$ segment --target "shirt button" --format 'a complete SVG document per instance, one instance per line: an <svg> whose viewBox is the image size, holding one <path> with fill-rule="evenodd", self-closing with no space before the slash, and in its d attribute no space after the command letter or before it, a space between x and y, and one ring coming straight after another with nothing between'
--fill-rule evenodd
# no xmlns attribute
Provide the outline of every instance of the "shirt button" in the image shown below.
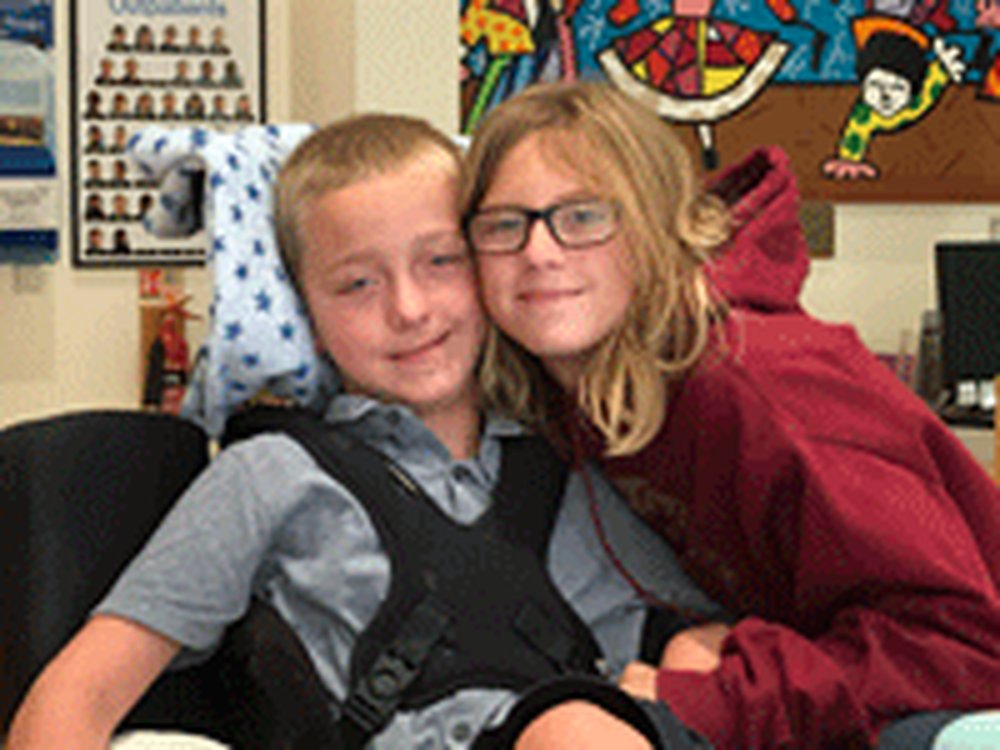
<svg viewBox="0 0 1000 750"><path fill-rule="evenodd" d="M451 733L452 739L458 742L466 742L471 739L472 733L471 726L466 722L457 722L452 728Z"/></svg>

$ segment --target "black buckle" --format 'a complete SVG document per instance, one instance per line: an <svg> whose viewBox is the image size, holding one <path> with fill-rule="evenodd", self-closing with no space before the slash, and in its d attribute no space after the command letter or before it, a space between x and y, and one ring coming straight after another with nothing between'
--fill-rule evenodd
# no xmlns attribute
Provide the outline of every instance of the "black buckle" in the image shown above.
<svg viewBox="0 0 1000 750"><path fill-rule="evenodd" d="M411 611L395 640L376 657L370 669L358 680L343 706L343 717L369 736L386 725L397 709L407 688L419 677L422 667L434 645L444 636L451 622L452 617L429 598L423 601Z"/></svg>

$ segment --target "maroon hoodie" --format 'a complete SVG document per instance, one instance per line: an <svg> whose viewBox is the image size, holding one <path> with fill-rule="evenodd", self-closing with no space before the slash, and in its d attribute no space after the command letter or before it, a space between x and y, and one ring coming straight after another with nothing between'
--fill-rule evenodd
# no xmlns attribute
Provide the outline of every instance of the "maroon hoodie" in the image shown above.
<svg viewBox="0 0 1000 750"><path fill-rule="evenodd" d="M657 692L688 725L704 733L719 749L865 747L888 721L925 709L1000 707L1000 490L944 424L865 348L851 327L818 322L803 311L797 299L809 265L799 223L797 190L784 153L765 148L723 174L716 188L733 205L736 229L728 250L707 271L734 308L726 324L727 345L672 392L664 425L651 444L635 455L600 462L639 513L670 542L686 568L705 590L739 616L723 647L721 666L709 674L660 671Z"/></svg>

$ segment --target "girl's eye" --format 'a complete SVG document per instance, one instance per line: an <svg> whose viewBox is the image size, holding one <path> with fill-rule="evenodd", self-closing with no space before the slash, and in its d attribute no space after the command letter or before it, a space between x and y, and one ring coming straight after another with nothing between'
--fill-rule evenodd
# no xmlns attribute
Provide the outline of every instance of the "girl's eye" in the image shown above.
<svg viewBox="0 0 1000 750"><path fill-rule="evenodd" d="M604 222L608 216L608 212L595 205L581 205L570 208L566 216L566 221L570 224L584 226Z"/></svg>

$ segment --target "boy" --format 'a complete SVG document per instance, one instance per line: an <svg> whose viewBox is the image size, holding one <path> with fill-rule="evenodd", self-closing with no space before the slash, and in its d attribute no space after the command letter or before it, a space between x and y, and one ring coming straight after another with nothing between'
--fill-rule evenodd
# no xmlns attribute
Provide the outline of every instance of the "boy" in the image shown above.
<svg viewBox="0 0 1000 750"><path fill-rule="evenodd" d="M382 452L425 491L434 510L456 528L470 528L489 514L504 442L521 433L515 424L481 413L475 376L485 325L456 210L457 151L450 141L419 120L374 114L333 125L306 139L283 168L277 189L277 227L287 269L310 310L318 346L336 362L346 391L333 399L324 419L338 430ZM226 626L241 617L252 595L269 602L296 631L322 680L340 704L349 693L352 656L391 591L394 571L370 507L324 470L299 443L283 434L251 437L225 450L191 487L82 630L42 673L15 719L8 749L102 746L139 696L181 651L204 654L217 645ZM613 675L635 655L645 612L640 600L603 555L589 513L596 512L645 556L626 563L647 582L669 564L669 552L628 514L596 475L589 495L579 476L572 476L547 543L547 575L595 638ZM395 713L371 742L377 748L443 746L507 747L511 741L495 739L524 685L482 678ZM556 701L542 697L531 712L518 706L511 715L526 729L515 747L651 747L651 741L613 715L640 713L644 733L682 731L661 708L601 709L588 700L569 700L543 714ZM472 654L489 667L489 653ZM497 495L496 506L515 500ZM469 601L470 610L489 603Z"/></svg>

